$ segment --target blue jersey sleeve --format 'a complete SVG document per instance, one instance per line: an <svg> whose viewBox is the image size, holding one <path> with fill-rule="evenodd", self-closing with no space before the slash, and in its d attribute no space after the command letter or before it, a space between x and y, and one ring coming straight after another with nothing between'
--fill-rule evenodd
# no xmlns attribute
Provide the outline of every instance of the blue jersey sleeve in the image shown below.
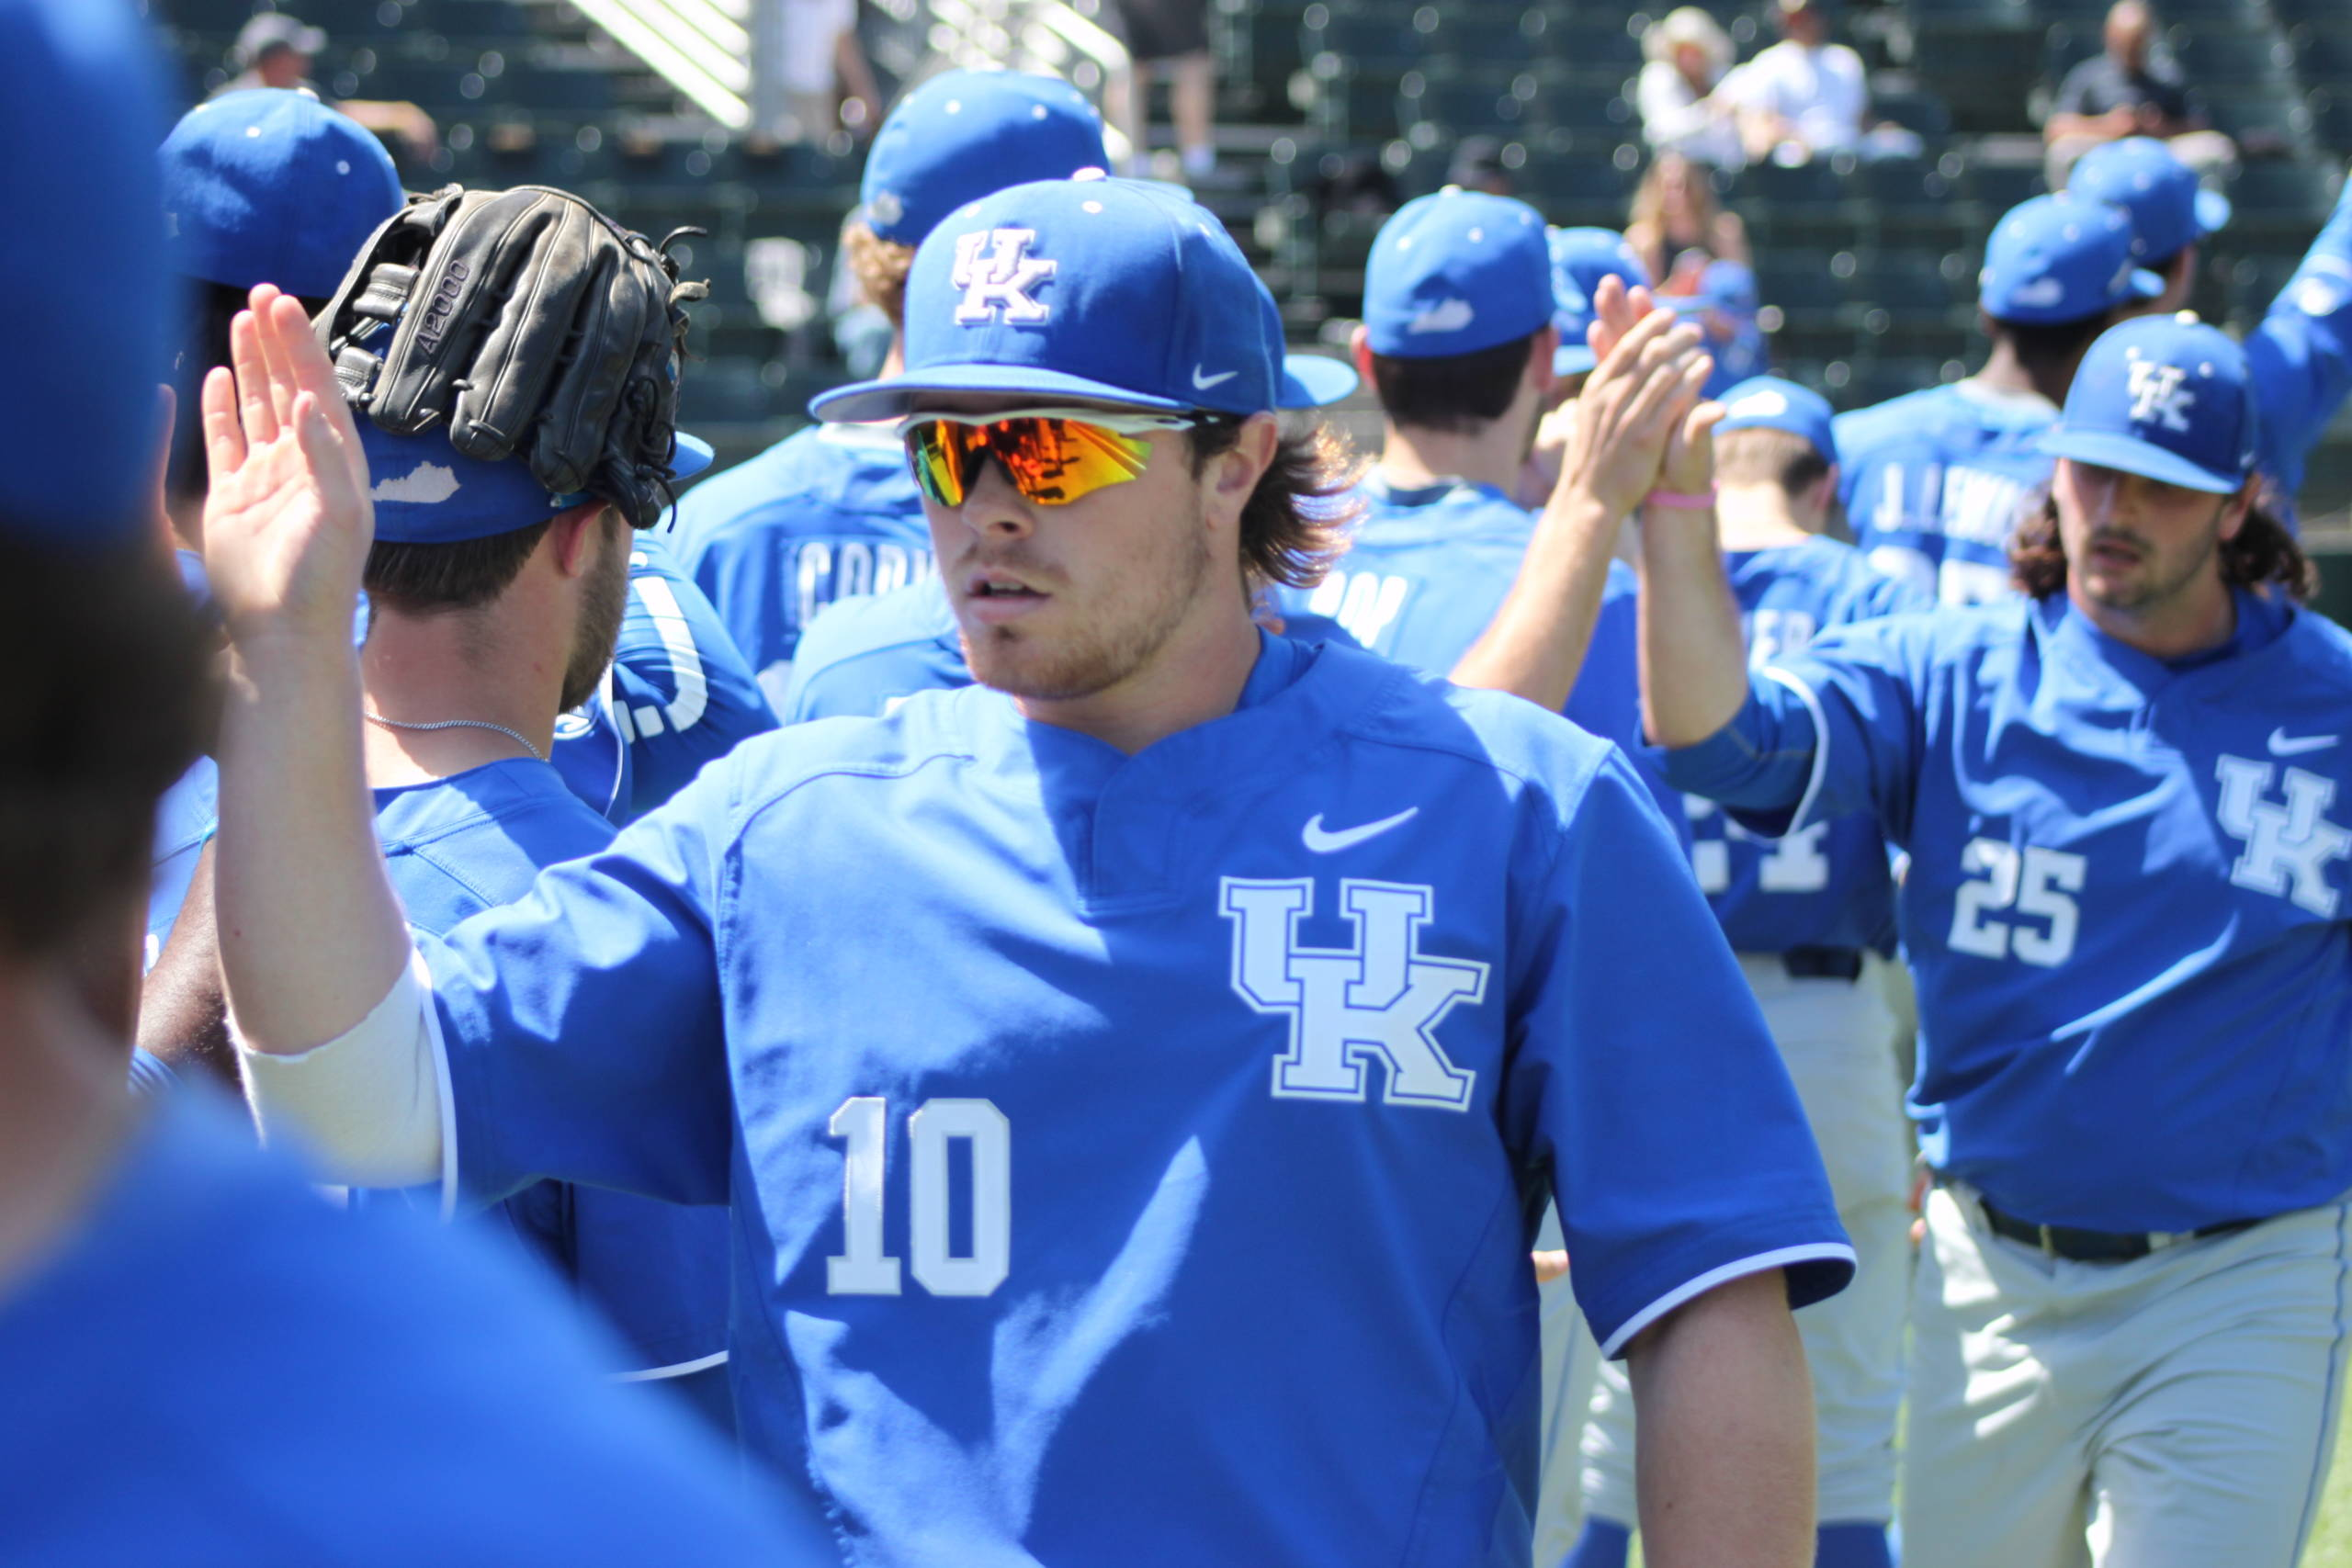
<svg viewBox="0 0 2352 1568"><path fill-rule="evenodd" d="M1833 629L1814 641L1804 654L1749 675L1749 699L1725 728L1695 746L1665 752L1665 775L1677 787L1723 803L1752 830L1776 837L1799 825L1865 811L1874 812L1890 841L1907 840L1912 784L1920 759L1919 694L1926 637L1934 616L1898 615Z"/></svg>
<svg viewBox="0 0 2352 1568"><path fill-rule="evenodd" d="M1613 755L1601 763L1575 808L1532 909L1522 910L1512 1076L1504 1108L1513 1142L1548 1161L1564 1225L1576 1294L1606 1353L1615 1356L1644 1326L1714 1285L1769 1268L1787 1269L1792 1303L1802 1305L1841 1290L1853 1265L1813 1137L1760 1013L1666 825L1623 757Z"/></svg>
<svg viewBox="0 0 2352 1568"><path fill-rule="evenodd" d="M420 946L429 965L447 1066L459 1183L469 1201L495 1201L537 1179L567 1179L684 1203L721 1203L729 1198L732 1118L714 940L732 778L722 767L705 775L666 807L624 830L607 851L542 872L526 899L488 909Z"/></svg>
<svg viewBox="0 0 2352 1568"><path fill-rule="evenodd" d="M2261 469L2290 502L2301 485L2309 451L2352 388L2352 184L2347 184L2332 215L2245 344L2260 408L2259 455Z"/></svg>
<svg viewBox="0 0 2352 1568"><path fill-rule="evenodd" d="M610 711L629 749L630 794L625 823L673 796L706 765L749 737L777 728L775 713L707 597L684 574L660 537L639 536L631 558L629 601L621 629L610 687Z"/></svg>

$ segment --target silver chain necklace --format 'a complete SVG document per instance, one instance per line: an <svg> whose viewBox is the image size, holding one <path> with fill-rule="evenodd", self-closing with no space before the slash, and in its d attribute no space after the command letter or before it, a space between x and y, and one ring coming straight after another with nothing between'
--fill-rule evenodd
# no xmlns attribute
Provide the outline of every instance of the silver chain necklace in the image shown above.
<svg viewBox="0 0 2352 1568"><path fill-rule="evenodd" d="M363 715L368 721L382 727L404 730L426 732L445 730L456 728L473 728L494 731L508 736L523 746L536 760L545 763L548 759L528 739L510 728L493 722L460 718L427 723L393 720L373 713Z"/></svg>

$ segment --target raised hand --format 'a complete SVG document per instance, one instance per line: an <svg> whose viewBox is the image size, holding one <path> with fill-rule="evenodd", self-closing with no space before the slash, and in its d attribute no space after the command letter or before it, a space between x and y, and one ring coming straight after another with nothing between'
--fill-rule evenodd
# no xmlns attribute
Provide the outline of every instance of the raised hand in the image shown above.
<svg viewBox="0 0 2352 1568"><path fill-rule="evenodd" d="M210 476L203 517L206 571L233 641L242 649L281 638L348 646L350 623L373 533L366 460L329 363L300 303L266 283L253 290L250 310L238 313L230 332L233 371L216 367L205 379L200 404Z"/></svg>
<svg viewBox="0 0 2352 1568"><path fill-rule="evenodd" d="M1683 432L1713 363L1700 349L1701 332L1661 309L1648 308L1635 317L1635 306L1652 307L1645 289L1623 290L1615 279L1607 279L1600 292L1591 342L1611 344L1578 399L1559 485L1591 495L1612 518L1628 515L1658 484L1668 444ZM1692 434L1702 439L1713 422L1712 416ZM1703 460L1712 472L1711 445Z"/></svg>

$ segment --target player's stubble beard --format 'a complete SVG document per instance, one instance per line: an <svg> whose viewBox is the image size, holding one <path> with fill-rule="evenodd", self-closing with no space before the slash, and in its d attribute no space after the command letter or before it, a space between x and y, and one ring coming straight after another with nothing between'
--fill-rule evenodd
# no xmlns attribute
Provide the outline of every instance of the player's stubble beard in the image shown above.
<svg viewBox="0 0 2352 1568"><path fill-rule="evenodd" d="M973 552L961 568L991 564L1053 582L1065 625L1042 632L1022 625L975 627L958 623L966 661L979 683L1031 701L1066 701L1087 697L1116 686L1148 666L1170 640L1208 583L1212 560L1196 493L1184 525L1144 529L1140 536L1151 543L1104 570L1102 582L1080 589L1063 572L1042 570L1024 542L1002 552Z"/></svg>
<svg viewBox="0 0 2352 1568"><path fill-rule="evenodd" d="M2220 546L2222 520L2226 505L2218 506L2211 522L2199 535L2169 552L2144 534L2120 527L2103 527L2093 531L2085 540L2085 552L2109 540L2122 543L2139 552L2139 570L2118 577L2082 572L2083 592L2109 610L2142 615L2159 608L2188 592L2213 568Z"/></svg>
<svg viewBox="0 0 2352 1568"><path fill-rule="evenodd" d="M600 537L597 559L582 587L582 607L560 692L559 712L571 713L594 694L616 654L618 633L626 612L629 547L628 531L615 511L607 508L599 517Z"/></svg>

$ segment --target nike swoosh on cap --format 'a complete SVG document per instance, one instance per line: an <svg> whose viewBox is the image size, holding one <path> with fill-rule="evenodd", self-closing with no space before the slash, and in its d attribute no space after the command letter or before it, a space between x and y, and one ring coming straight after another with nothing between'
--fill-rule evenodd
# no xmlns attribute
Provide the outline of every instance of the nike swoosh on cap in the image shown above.
<svg viewBox="0 0 2352 1568"><path fill-rule="evenodd" d="M1209 389L1235 377L1238 371L1230 370L1211 376L1204 376L1202 367L1196 366L1192 374L1192 381L1194 389L1200 390Z"/></svg>
<svg viewBox="0 0 2352 1568"><path fill-rule="evenodd" d="M2329 748L2336 744L2340 737L2329 735L2321 735L2300 738L2289 738L2282 726L2273 729L2267 739L2267 748L2271 754L2278 756L2299 755Z"/></svg>
<svg viewBox="0 0 2352 1568"><path fill-rule="evenodd" d="M1302 829L1302 841L1309 852L1320 854L1331 853L1358 845L1400 826L1416 816L1419 808L1416 805L1388 818L1352 828L1336 830L1325 830L1320 812L1312 818Z"/></svg>

